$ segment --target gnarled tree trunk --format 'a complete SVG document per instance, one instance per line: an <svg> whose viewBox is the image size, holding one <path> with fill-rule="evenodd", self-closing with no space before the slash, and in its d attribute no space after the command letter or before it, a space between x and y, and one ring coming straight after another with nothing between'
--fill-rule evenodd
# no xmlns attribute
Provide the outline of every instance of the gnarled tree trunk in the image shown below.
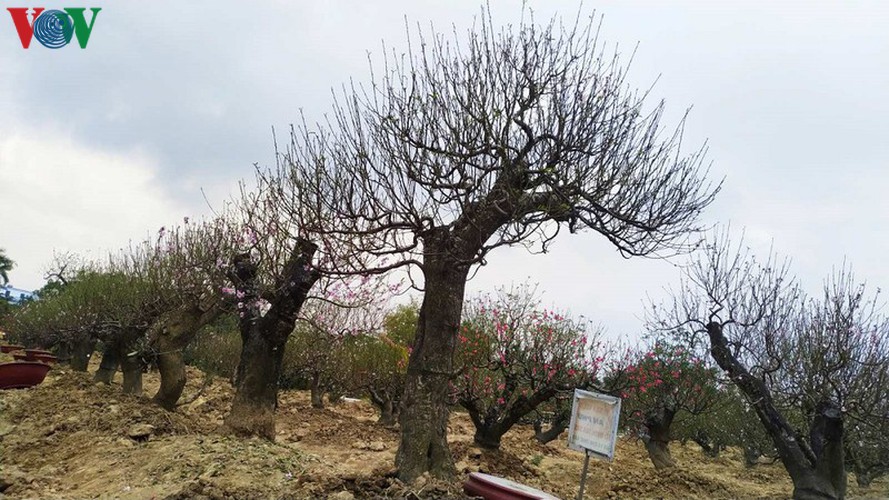
<svg viewBox="0 0 889 500"><path fill-rule="evenodd" d="M701 447L703 452L708 456L714 458L718 457L723 447L718 442L714 442L706 432L697 430L692 437L692 440Z"/></svg>
<svg viewBox="0 0 889 500"><path fill-rule="evenodd" d="M486 198L466 208L462 215L450 225L434 227L421 234L423 249L424 296L419 315L417 333L408 364L400 417L401 437L396 459L399 479L410 484L425 472L442 479L450 479L455 475L456 469L447 442L448 409L447 404L449 384L453 375L453 359L462 313L466 282L472 262L476 260L489 239L514 217L516 207L511 204L509 194L516 179L507 176L499 178Z"/></svg>
<svg viewBox="0 0 889 500"><path fill-rule="evenodd" d="M865 489L870 487L873 480L889 472L889 463L877 460L868 463L859 455L855 453L855 448L848 449L847 459L855 475L858 486Z"/></svg>
<svg viewBox="0 0 889 500"><path fill-rule="evenodd" d="M312 376L310 386L310 392L311 406L314 408L320 409L324 408L323 395L324 397L325 389L321 385L321 375L319 372L315 372Z"/></svg>
<svg viewBox="0 0 889 500"><path fill-rule="evenodd" d="M411 482L427 471L434 476L442 478L454 477L456 470L447 442L447 427L449 411L447 405L448 386L453 373L453 356L461 318L468 267L447 258L449 253L445 246L436 246L434 241L427 241L424 253L425 294L419 313L417 334L408 365L400 419L401 429L401 441L396 456L396 464L401 481Z"/></svg>
<svg viewBox="0 0 889 500"><path fill-rule="evenodd" d="M557 413L550 424L550 428L545 430L543 428L543 423L541 419L535 420L534 424L535 438L540 444L546 444L558 438L568 427L570 423L570 410L565 410Z"/></svg>
<svg viewBox="0 0 889 500"><path fill-rule="evenodd" d="M143 372L142 361L137 354L130 356L125 350L121 354L121 369L123 376L123 384L122 391L127 394L141 395L143 390L142 378Z"/></svg>
<svg viewBox="0 0 889 500"><path fill-rule="evenodd" d="M67 341L64 340L58 343L56 351L56 355L59 363L70 364L71 358L71 344Z"/></svg>
<svg viewBox="0 0 889 500"><path fill-rule="evenodd" d="M80 339L73 341L71 352L71 356L70 365L74 371L85 372L87 371L90 359L94 351L97 340L93 338L88 338L86 339Z"/></svg>
<svg viewBox="0 0 889 500"><path fill-rule="evenodd" d="M275 335L264 334L261 328L255 325L242 348L241 361L243 371L236 387L236 392L231 409L225 420L226 425L236 434L246 436L259 436L271 440L275 438L274 414L276 407L278 384L286 341L288 333L279 333Z"/></svg>
<svg viewBox="0 0 889 500"><path fill-rule="evenodd" d="M846 476L842 441L843 435L843 422L841 413L835 405L829 402L823 402L818 405L810 434L811 445L797 435L781 413L776 408L769 390L762 380L752 376L733 354L723 334L722 325L712 321L706 328L711 344L712 357L746 396L773 442L780 457L794 484L793 498L799 500L843 499L846 491Z"/></svg>
<svg viewBox="0 0 889 500"><path fill-rule="evenodd" d="M114 332L110 337L110 343L114 345L117 349L120 366L123 377L123 383L122 390L125 394L142 395L143 386L142 381L144 368L143 361L140 355L138 341L143 338L145 332L144 328L131 327Z"/></svg>
<svg viewBox="0 0 889 500"><path fill-rule="evenodd" d="M159 389L153 398L153 402L168 410L174 409L183 392L186 382L185 364L183 358L183 351L192 340L200 329L220 316L223 310L214 302L207 305L201 306L196 304L182 307L167 314L154 323L148 333L149 343L157 354L157 363L161 381Z"/></svg>
<svg viewBox="0 0 889 500"><path fill-rule="evenodd" d="M104 342L102 357L99 368L94 375L94 381L106 384L111 384L115 373L120 365L120 347L117 342Z"/></svg>
<svg viewBox="0 0 889 500"><path fill-rule="evenodd" d="M810 433L812 448L816 458L815 471L817 478L826 480L827 484L836 494L839 499L845 498L847 484L847 474L845 468L845 453L843 441L843 421L840 409L837 405L830 401L823 401L818 404Z"/></svg>
<svg viewBox="0 0 889 500"><path fill-rule="evenodd" d="M646 417L644 424L648 432L648 436L645 440L645 447L652 462L656 469L660 470L675 467L675 462L669 450L670 434L670 429L676 413L674 409L662 406L649 413Z"/></svg>
<svg viewBox="0 0 889 500"><path fill-rule="evenodd" d="M185 365L181 349L169 349L161 352L157 355L157 364L160 377L160 386L151 401L168 410L173 410L182 394L186 383L186 378ZM163 343L158 343L159 347L163 346Z"/></svg>
<svg viewBox="0 0 889 500"><path fill-rule="evenodd" d="M390 395L387 390L379 391L372 389L368 389L372 403L380 412L378 423L385 426L394 426L398 421L400 406L399 401Z"/></svg>
<svg viewBox="0 0 889 500"><path fill-rule="evenodd" d="M280 279L269 298L271 308L263 315L255 305L259 297L256 280L257 267L246 253L235 258L232 278L237 288L245 294L243 301L248 306L242 309L243 314L239 326L243 345L236 377L236 391L231 410L225 421L227 427L235 434L248 436L257 435L273 441L275 436L274 414L277 404L278 385L286 342L293 330L300 310L319 275L311 266L317 246L306 240L300 238L294 247Z"/></svg>
<svg viewBox="0 0 889 500"><path fill-rule="evenodd" d="M380 409L380 415L378 421L379 425L390 426L394 426L398 421L399 412L397 403L389 400L377 407Z"/></svg>
<svg viewBox="0 0 889 500"><path fill-rule="evenodd" d="M461 405L467 410L476 428L474 436L474 443L483 448L498 449L503 435L519 422L521 418L535 410L541 404L554 396L557 392L554 387L546 387L538 390L529 396L519 395L502 412L488 411L482 414L482 410L475 400L460 400ZM507 387L512 386L511 382L507 381Z"/></svg>
<svg viewBox="0 0 889 500"><path fill-rule="evenodd" d="M885 473L885 470L874 468L869 469L861 470L856 469L855 473L857 485L861 488L864 489L870 488L872 481L881 476Z"/></svg>

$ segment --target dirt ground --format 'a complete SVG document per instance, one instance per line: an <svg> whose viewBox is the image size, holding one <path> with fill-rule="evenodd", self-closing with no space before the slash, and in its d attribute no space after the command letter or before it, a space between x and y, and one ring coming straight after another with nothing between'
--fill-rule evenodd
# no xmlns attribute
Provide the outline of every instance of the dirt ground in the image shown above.
<svg viewBox="0 0 889 500"><path fill-rule="evenodd" d="M220 428L233 395L228 382L217 378L192 402L170 413L154 406L146 399L121 394L119 375L112 387L94 384L90 374L72 372L64 366L52 370L43 385L27 390L0 391L0 490L6 482L5 498L72 499L88 498L121 499L392 498L461 498L461 482L470 471L481 471L509 478L567 499L576 496L583 456L566 448L565 439L539 446L528 427L516 428L505 437L501 451L483 451L471 446L473 427L467 416L454 412L449 427L451 446L461 477L452 484L421 480L410 488L393 478L393 467L398 431L375 424L375 410L366 402L343 402L322 410L310 408L308 393L290 390L281 394L276 443L253 439L240 439L225 435ZM668 473L656 473L639 443L621 440L613 463L591 460L585 498L661 498L665 499L758 498L788 498L792 487L780 463L745 468L738 450L730 450L717 459L707 458L695 444L671 446L680 467ZM850 497L889 498L886 482L878 482L869 491L859 491L850 477ZM185 399L198 390L205 377L190 367ZM145 395L153 394L159 383L155 373L145 374Z"/></svg>

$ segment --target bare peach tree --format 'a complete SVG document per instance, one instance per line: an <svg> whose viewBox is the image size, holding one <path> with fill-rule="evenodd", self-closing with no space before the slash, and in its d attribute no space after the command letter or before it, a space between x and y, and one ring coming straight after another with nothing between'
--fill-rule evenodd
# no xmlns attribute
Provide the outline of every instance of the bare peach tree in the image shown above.
<svg viewBox="0 0 889 500"><path fill-rule="evenodd" d="M237 218L231 222L238 227L237 248L227 269L230 286L225 290L234 302L242 344L239 362L234 376L235 394L231 409L225 420L226 426L235 434L248 436L255 435L274 441L278 388L285 347L310 291L321 276L315 257L318 247L302 230L302 218L283 215L266 178L260 172L257 176L258 186L255 190L242 189L241 197L236 201Z"/></svg>
<svg viewBox="0 0 889 500"><path fill-rule="evenodd" d="M167 307L155 320L147 332L147 350L156 360L161 382L153 401L167 409L174 409L184 390L186 379L183 351L202 328L230 309L223 292L226 282L226 271L233 255L236 235L234 228L223 215L203 221L192 221L185 217L182 225L163 230L153 242L148 242L145 255L150 276L156 293L163 296Z"/></svg>
<svg viewBox="0 0 889 500"><path fill-rule="evenodd" d="M399 285L388 283L383 276L366 275L361 277L356 276L337 279L322 279L301 311L300 321L294 334L300 340L292 356L288 357L288 368L299 372L307 381L310 388L312 407L323 408L323 398L325 394L334 395L350 388L352 356L358 336L378 336L383 328L385 308Z"/></svg>
<svg viewBox="0 0 889 500"><path fill-rule="evenodd" d="M598 39L597 20L579 18L566 24L554 19L541 27L529 18L514 26L495 30L490 13L483 13L465 36L448 37L420 31L404 56L388 55L366 85L353 84L338 95L328 123L317 126L300 125L294 129L283 159L283 197L295 211L324 214L308 218L304 228L330 248L341 248L360 238L359 254L373 256L373 273L402 268L422 274L423 301L409 365L401 415L401 441L396 459L400 479L411 481L426 471L449 478L455 470L446 439L448 383L454 375L453 359L467 279L497 247L522 245L542 253L560 232L594 231L609 240L623 256L653 255L678 249L697 228L698 215L712 201L719 186L707 182L702 151L680 154L681 128L665 133L661 126L663 103L645 107L645 95L628 90L625 71L617 56L606 56Z"/></svg>
<svg viewBox="0 0 889 500"><path fill-rule="evenodd" d="M661 326L672 328L679 324L693 341L707 342L712 357L744 395L773 443L794 484L794 499L843 499L846 487L844 428L848 421L866 423L883 422L887 416L875 402L878 398L871 386L885 382L889 320L879 312L874 296L868 297L863 285L856 284L850 272L840 271L826 282L822 298L806 298L789 272L789 266L772 255L762 263L741 245L733 246L725 232L705 247L687 269L686 276L671 305L657 312ZM793 422L804 422L802 429Z"/></svg>
<svg viewBox="0 0 889 500"><path fill-rule="evenodd" d="M807 421L812 422L811 447L816 456L830 444L829 438L829 420L822 423L821 414L831 409L838 410L842 419L842 448L847 468L855 472L859 485L867 486L875 478L886 473L889 466L889 449L884 434L889 427L889 408L886 403L885 387L889 387L889 321L880 308L879 291L870 294L865 284L856 281L851 269L844 267L835 271L826 281L820 296L807 303L802 324L785 339L787 356L785 363L786 368L775 384L783 399L800 410ZM836 481L840 480L840 473L834 469Z"/></svg>
<svg viewBox="0 0 889 500"><path fill-rule="evenodd" d="M94 334L95 326L100 319L100 311L92 299L96 296L91 294L84 288L79 286L75 288L75 293L65 293L67 286L84 277L90 277L93 270L85 263L81 263L75 271L74 266L59 273L61 280L55 280L49 290L41 291L40 300L28 301L14 310L5 326L10 335L10 340L15 343L46 348L55 348L60 361L69 363L73 370L82 372L86 371L97 340Z"/></svg>

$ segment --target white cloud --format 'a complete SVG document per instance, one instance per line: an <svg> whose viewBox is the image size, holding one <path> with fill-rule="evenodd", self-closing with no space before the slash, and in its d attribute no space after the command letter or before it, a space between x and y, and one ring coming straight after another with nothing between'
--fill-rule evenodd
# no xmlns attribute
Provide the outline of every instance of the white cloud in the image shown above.
<svg viewBox="0 0 889 500"><path fill-rule="evenodd" d="M119 247L181 217L206 211L200 188L215 202L236 191L237 178L249 177L252 162L272 162L271 125L281 137L303 108L310 122L320 119L331 102L329 89L348 81L367 82L367 51L378 61L382 41L401 54L405 45L404 19L450 33L453 24L461 34L484 3L476 0L372 3L262 1L250 3L223 1L208 9L205 5L161 0L148 8L133 1L110 4L103 10L88 49L22 50L14 34L0 44L0 139L0 196L6 210L0 224L0 243L19 264L10 277L25 288L37 286L53 247L85 251ZM889 279L884 260L889 251L887 192L889 69L879 62L889 59L889 9L884 1L793 3L605 0L589 7L604 13L603 40L626 55L639 43L627 84L646 89L661 74L651 97L667 99L670 125L692 104L685 143L692 150L709 138L714 177L727 176L725 189L704 215L708 223L731 221L732 228L746 231L750 245L765 252L773 239L776 251L794 258L794 270L814 286L846 256L862 278L885 286ZM589 234L559 239L548 256L528 256L522 249L496 251L469 290L487 289L529 276L546 292L544 300L604 323L615 333L638 332L642 298L676 282L676 271L669 262L620 258L603 238ZM541 22L557 11L568 18L577 12L577 1L529 1ZM490 5L498 24L518 21L522 2L515 0ZM70 131L46 127L63 116ZM10 19L0 20L0 29L11 30Z"/></svg>
<svg viewBox="0 0 889 500"><path fill-rule="evenodd" d="M5 213L0 244L17 264L10 276L12 283L19 288L33 289L42 285L42 271L51 261L54 250L79 252L98 257L105 251L121 248L131 239L145 238L148 232L181 219L187 212L187 208L173 201L165 190L162 180L155 177L156 166L150 158L137 152L129 154L111 153L77 143L67 133L45 129L40 132L25 129L3 135L0 139L0 193Z"/></svg>

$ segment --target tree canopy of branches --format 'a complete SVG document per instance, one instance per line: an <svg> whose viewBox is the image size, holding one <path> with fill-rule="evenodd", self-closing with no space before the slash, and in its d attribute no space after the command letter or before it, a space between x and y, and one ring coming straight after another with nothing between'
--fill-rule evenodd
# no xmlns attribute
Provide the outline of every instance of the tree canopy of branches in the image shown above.
<svg viewBox="0 0 889 500"><path fill-rule="evenodd" d="M675 467L675 462L669 450L668 443L673 439L671 432L675 419L704 413L712 408L718 401L717 377L714 369L708 366L692 352L681 345L671 344L661 339L645 350L628 354L629 358L622 363L622 368L613 372L605 384L613 390L620 390L620 396L623 400L622 411L626 414L622 424L636 431L644 431L644 441L650 458L657 469Z"/></svg>
<svg viewBox="0 0 889 500"><path fill-rule="evenodd" d="M232 228L222 217L193 223L186 218L181 225L161 229L147 240L132 244L104 260L85 263L70 255L58 256L48 277L51 281L41 292L41 299L31 307L24 309L17 319L21 327L43 337L34 341L41 345L74 346L77 367L85 370L86 366L78 360L85 353L91 353L98 339L103 343L102 362L95 375L96 381L109 383L119 366L124 370L125 390L136 393L141 390L141 373L145 361L156 359L162 382L153 401L171 410L181 395L186 380L182 352L200 327L215 319L222 311L222 287L233 250ZM43 323L42 332L33 326L24 327L36 321Z"/></svg>
<svg viewBox="0 0 889 500"><path fill-rule="evenodd" d="M594 18L538 25L532 18L502 29L494 28L490 13L483 13L465 36L449 37L420 31L404 56L388 56L366 86L353 84L339 94L327 125L295 127L277 173L282 202L296 213L314 212L303 227L319 246L319 254L361 243L355 251L374 257L374 273L400 267L420 270L425 293L409 365L401 422L401 443L396 459L401 479L412 480L426 471L445 478L455 471L446 440L448 382L454 376L453 356L467 279L475 266L484 264L491 249L520 244L541 251L562 231L593 231L608 239L624 256L651 255L680 248L719 188L706 180L702 150L688 155L680 152L682 126L666 134L661 126L663 103L646 108L645 94L631 91L618 57L604 54Z"/></svg>
<svg viewBox="0 0 889 500"><path fill-rule="evenodd" d="M583 319L575 320L561 313L543 308L532 287L526 285L500 290L493 296L481 296L469 302L458 337L457 362L461 373L454 382L455 400L466 409L476 428L474 443L486 448L498 448L503 435L523 418L557 395L573 393L574 388L587 388L595 378L602 359L598 356L599 332L591 329Z"/></svg>
<svg viewBox="0 0 889 500"><path fill-rule="evenodd" d="M73 355L72 364L75 369L84 371L97 339L114 348L124 372L124 391L137 394L141 392L142 361L132 354L140 350L139 345L154 319L163 309L163 298L156 294L146 277L131 274L122 267L107 266L84 269L60 291L40 300L30 302L18 310L13 319L12 330L21 340L46 347L58 345L70 346Z"/></svg>

